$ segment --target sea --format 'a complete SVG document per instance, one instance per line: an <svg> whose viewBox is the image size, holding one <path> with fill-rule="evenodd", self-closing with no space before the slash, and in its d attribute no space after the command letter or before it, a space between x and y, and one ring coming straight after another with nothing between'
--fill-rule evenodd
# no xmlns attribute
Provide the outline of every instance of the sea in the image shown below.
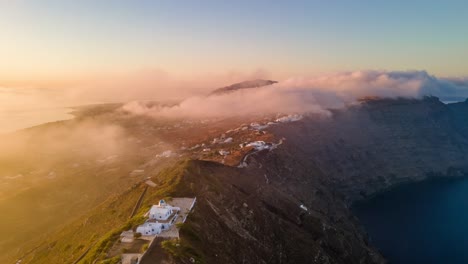
<svg viewBox="0 0 468 264"><path fill-rule="evenodd" d="M42 107L40 108L31 109L23 110L4 110L0 111L0 134L6 134L22 129L27 128L49 122L72 119L74 117L70 113L73 109L62 107Z"/></svg>
<svg viewBox="0 0 468 264"><path fill-rule="evenodd" d="M370 237L371 243L377 247L390 263L401 264L432 263L436 264L444 263L457 264L468 263L468 178L457 178L455 179L433 179L422 182L403 185L385 192L365 201L359 202L353 206L353 211L357 216Z"/></svg>

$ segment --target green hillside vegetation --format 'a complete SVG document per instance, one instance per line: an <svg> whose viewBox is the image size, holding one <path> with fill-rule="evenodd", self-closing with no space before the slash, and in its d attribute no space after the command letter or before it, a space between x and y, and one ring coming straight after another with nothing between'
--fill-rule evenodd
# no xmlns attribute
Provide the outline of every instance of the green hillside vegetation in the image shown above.
<svg viewBox="0 0 468 264"><path fill-rule="evenodd" d="M2 236L0 247L4 253L0 255L1 262L7 257L11 262L15 248L20 250L20 254L27 251L40 241L44 240L51 233L69 224L79 216L87 213L91 208L103 203L110 195L126 190L133 180L128 179L127 169L120 171L97 171L90 169L75 173L57 172L61 174L59 178L44 182L34 187L25 190L0 202L0 209L3 213L0 222L0 232ZM6 252L13 252L7 256Z"/></svg>
<svg viewBox="0 0 468 264"><path fill-rule="evenodd" d="M142 202L142 205L135 216L129 219L134 206L146 185L142 183L137 184L121 194L108 199L83 217L50 236L36 250L23 260L23 263L72 263L80 257L84 252L88 251L83 259L78 263L84 264L91 263L112 263L113 260L107 258L107 252L118 239L121 232L135 227L139 224L143 223L145 219L143 216L149 209L152 205L162 198L169 199L174 196L190 196L192 193L189 186L182 184L184 173L191 168L191 161L182 161L173 166L163 170L151 179L159 185L154 188L150 187L147 192Z"/></svg>
<svg viewBox="0 0 468 264"><path fill-rule="evenodd" d="M23 263L45 247L55 248L53 241L48 241L59 230L67 229L74 230L94 212L94 208L108 204L135 184L156 173L162 168L174 162L170 159L161 160L148 166L146 164L154 154L163 150L152 148L148 149L144 146L153 146L162 141L152 133L144 137L139 134L138 129L125 128L111 123L103 117L87 117L85 112L79 119L49 123L5 136L0 138L0 203L1 216L0 221L0 263L12 263L20 258L24 258ZM63 245L71 257L83 251L86 246L78 244ZM131 172L144 166L144 173L132 175ZM131 214L119 211L124 219ZM137 138L145 138L146 142L138 142ZM166 149L166 145L162 145L161 149ZM107 231L113 229L108 226Z"/></svg>

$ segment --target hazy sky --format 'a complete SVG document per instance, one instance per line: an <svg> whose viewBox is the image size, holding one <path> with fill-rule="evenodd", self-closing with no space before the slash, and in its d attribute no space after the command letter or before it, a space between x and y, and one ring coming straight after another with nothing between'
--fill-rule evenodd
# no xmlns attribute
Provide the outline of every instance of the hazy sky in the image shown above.
<svg viewBox="0 0 468 264"><path fill-rule="evenodd" d="M0 85L11 85L18 83L74 82L84 78L120 73L152 71L156 70L179 76L206 76L231 72L260 72L280 79L288 76L335 71L373 69L402 70L425 70L438 76L459 76L468 74L468 1L405 1L401 0L323 1L252 1L196 1L116 0L112 1L80 0L0 0Z"/></svg>

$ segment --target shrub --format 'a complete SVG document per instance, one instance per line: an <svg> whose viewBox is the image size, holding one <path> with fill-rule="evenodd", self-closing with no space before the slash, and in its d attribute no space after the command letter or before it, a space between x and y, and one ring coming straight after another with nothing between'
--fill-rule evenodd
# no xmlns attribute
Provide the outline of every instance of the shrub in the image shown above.
<svg viewBox="0 0 468 264"><path fill-rule="evenodd" d="M141 251L142 253L146 251L149 247L149 243L145 244L144 244L141 249Z"/></svg>
<svg viewBox="0 0 468 264"><path fill-rule="evenodd" d="M100 264L116 264L120 263L121 259L121 257L119 256L115 256L115 257L98 262Z"/></svg>

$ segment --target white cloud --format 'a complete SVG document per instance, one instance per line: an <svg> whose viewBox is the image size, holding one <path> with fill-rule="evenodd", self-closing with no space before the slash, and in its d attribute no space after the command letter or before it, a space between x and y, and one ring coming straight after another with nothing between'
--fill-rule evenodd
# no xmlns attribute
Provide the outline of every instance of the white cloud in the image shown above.
<svg viewBox="0 0 468 264"><path fill-rule="evenodd" d="M442 100L452 100L456 99L463 100L468 96L468 88L466 79L460 79L456 81L448 79L440 79L430 75L424 71L355 71L353 72L343 72L311 77L299 77L287 79L276 84L258 89L248 89L217 96L197 96L191 97L174 106L152 106L139 102L131 102L124 106L124 110L137 114L172 117L190 117L223 116L242 115L259 113L300 112L327 113L327 109L334 108L339 108L354 102L359 98L366 96L376 96L388 98L404 97L409 98L421 98L427 95L439 96Z"/></svg>

